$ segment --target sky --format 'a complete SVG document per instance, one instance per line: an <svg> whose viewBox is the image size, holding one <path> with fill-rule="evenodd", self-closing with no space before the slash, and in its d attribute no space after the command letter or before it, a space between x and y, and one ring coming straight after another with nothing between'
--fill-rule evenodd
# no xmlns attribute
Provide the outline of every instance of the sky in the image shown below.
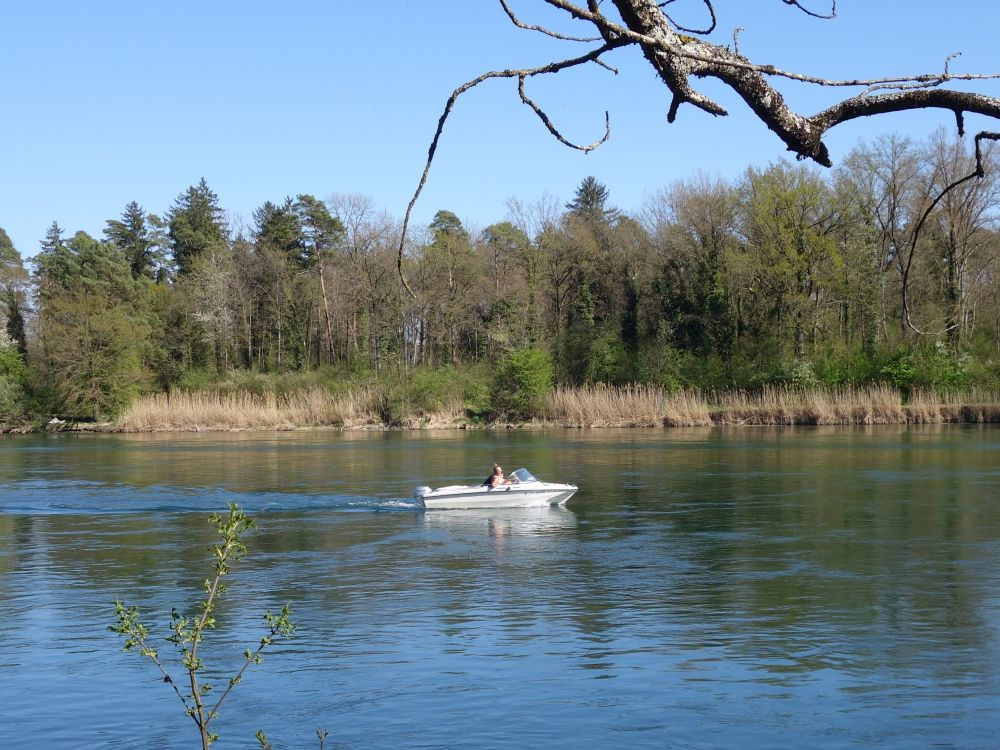
<svg viewBox="0 0 1000 750"><path fill-rule="evenodd" d="M46 230L55 219L69 236L80 229L100 238L108 219L118 218L131 200L162 217L180 194L204 176L234 226L251 226L254 208L305 192L325 200L336 194L364 194L379 208L400 219L419 179L444 102L456 86L488 70L534 66L581 54L588 46L558 41L512 26L497 0L429 0L149 1L10 0L0 9L0 221L25 259L34 255ZM490 81L460 97L446 126L430 177L413 216L418 227L443 208L455 212L470 229L506 219L508 199L569 201L581 179L591 174L607 186L613 206L635 213L653 193L699 172L729 178L788 157L783 143L751 115L741 100L712 81L695 81L698 88L728 108L730 116L717 118L687 106L667 125L668 94L636 48L626 48L605 57L617 74L593 65L528 82L528 91L570 140L588 144L603 134L605 110L611 118L611 141L586 155L557 143L518 97L515 81ZM828 78L852 78L941 71L949 54L963 53L950 63L953 72L1000 73L995 31L1000 27L1000 4L981 0L840 0L832 22L811 18L780 0L716 0L718 28L711 40L728 44L738 26L740 51L755 61ZM839 126L826 137L835 164L862 140L893 132L921 141L939 127L954 127L954 117L942 111L885 115ZM590 31L537 0L509 0L522 20L581 35ZM779 81L775 84L799 113L813 114L846 93ZM702 0L677 0L669 7L677 21L693 27L706 22ZM1000 123L968 117L968 130L1000 130ZM975 90L1000 96L1000 81L976 82ZM829 0L803 0L809 8L828 11Z"/></svg>

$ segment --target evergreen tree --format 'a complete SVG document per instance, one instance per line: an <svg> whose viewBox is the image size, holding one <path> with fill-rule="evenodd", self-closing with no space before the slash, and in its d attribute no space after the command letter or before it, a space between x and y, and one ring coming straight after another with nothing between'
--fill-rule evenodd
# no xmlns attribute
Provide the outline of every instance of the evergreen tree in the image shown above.
<svg viewBox="0 0 1000 750"><path fill-rule="evenodd" d="M191 270L196 259L202 256L222 249L226 243L227 233L217 195L210 188L203 177L197 185L189 187L184 193L180 194L167 215L168 234L174 259L179 273L183 274Z"/></svg>
<svg viewBox="0 0 1000 750"><path fill-rule="evenodd" d="M76 260L70 251L62 235L64 231L54 220L40 243L41 250L35 258L35 274L39 297L44 300L65 286L68 281L78 276L79 270Z"/></svg>
<svg viewBox="0 0 1000 750"><path fill-rule="evenodd" d="M120 220L110 220L106 222L105 235L108 241L114 243L123 254L129 264L132 277L137 279L141 277L154 279L160 264L155 251L157 243L148 226L148 219L142 207L137 202L133 201L127 204Z"/></svg>
<svg viewBox="0 0 1000 750"><path fill-rule="evenodd" d="M299 194L295 200L294 209L298 218L298 230L299 262L304 267L312 267L344 240L345 228L339 218L332 215L324 203L307 194Z"/></svg>
<svg viewBox="0 0 1000 750"><path fill-rule="evenodd" d="M62 236L64 231L59 225L57 221L53 221L47 230L43 240L40 242L41 252L53 254L65 249L66 245L65 241Z"/></svg>
<svg viewBox="0 0 1000 750"><path fill-rule="evenodd" d="M619 210L606 206L609 196L609 192L606 186L598 181L592 176L586 176L576 190L574 199L564 206L570 213L595 222L599 224L610 225L619 217Z"/></svg>
<svg viewBox="0 0 1000 750"><path fill-rule="evenodd" d="M299 243L299 229L298 220L291 198L286 198L283 204L277 205L269 201L254 211L256 243L259 250L268 249L277 251L293 259L297 254Z"/></svg>

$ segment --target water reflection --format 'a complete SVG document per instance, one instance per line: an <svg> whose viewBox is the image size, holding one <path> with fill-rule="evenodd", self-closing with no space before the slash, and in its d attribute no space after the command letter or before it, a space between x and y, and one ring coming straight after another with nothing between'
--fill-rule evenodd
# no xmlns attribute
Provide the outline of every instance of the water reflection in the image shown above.
<svg viewBox="0 0 1000 750"><path fill-rule="evenodd" d="M428 529L444 529L455 535L481 535L485 532L491 538L501 539L513 536L533 536L566 533L576 527L576 514L564 507L546 507L542 508L480 509L465 509L449 511L429 511L422 514L423 522Z"/></svg>

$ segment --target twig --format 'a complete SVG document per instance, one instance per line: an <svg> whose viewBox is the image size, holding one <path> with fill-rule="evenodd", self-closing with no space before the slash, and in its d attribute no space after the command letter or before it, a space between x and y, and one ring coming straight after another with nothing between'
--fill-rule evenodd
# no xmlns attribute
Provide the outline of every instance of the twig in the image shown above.
<svg viewBox="0 0 1000 750"><path fill-rule="evenodd" d="M600 41L600 37L577 37L564 35L544 27L521 22L514 13L505 0L499 0L501 5L514 25L525 30L536 31L545 35L556 39L565 41L589 43Z"/></svg>

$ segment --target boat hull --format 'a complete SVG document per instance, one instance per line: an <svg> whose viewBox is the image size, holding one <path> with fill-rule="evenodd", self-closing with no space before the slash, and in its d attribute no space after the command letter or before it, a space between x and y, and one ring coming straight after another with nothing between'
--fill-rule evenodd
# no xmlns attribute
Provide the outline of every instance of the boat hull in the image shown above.
<svg viewBox="0 0 1000 750"><path fill-rule="evenodd" d="M515 508L520 507L540 507L565 504L579 488L574 485L537 482L530 485L509 485L492 488L488 487L459 486L445 487L432 491L427 488L420 488L415 496L425 509Z"/></svg>

